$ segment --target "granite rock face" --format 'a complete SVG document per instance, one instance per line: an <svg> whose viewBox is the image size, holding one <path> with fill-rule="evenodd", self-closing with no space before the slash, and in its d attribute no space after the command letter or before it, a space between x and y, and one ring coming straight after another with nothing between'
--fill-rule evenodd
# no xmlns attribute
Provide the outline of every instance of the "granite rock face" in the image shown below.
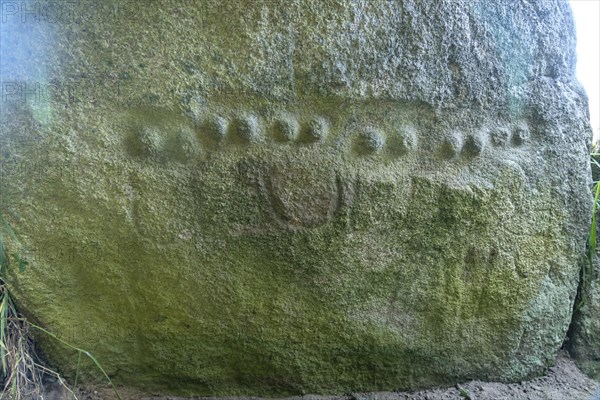
<svg viewBox="0 0 600 400"><path fill-rule="evenodd" d="M570 336L570 353L576 360L577 365L588 375L595 380L600 380L600 281L597 269L600 265L597 261L595 265L596 272L589 288L588 297L585 303L576 312Z"/></svg>
<svg viewBox="0 0 600 400"><path fill-rule="evenodd" d="M600 275L598 272L600 269L600 253L598 250L592 260L593 266L591 269L586 265L586 273L580 284L580 294L569 334L569 350L572 356L575 358L578 365L587 375L596 380L600 380ZM596 166L592 163L592 170L593 180L597 182L600 178L600 172ZM596 221L598 222L598 215L596 215ZM598 225L597 223L596 230L598 232Z"/></svg>
<svg viewBox="0 0 600 400"><path fill-rule="evenodd" d="M574 77L575 41L572 17L567 1L330 1L173 1L79 3L52 18L29 20L21 9L10 9L2 33L4 98L2 114L2 213L17 235L6 243L12 255L29 261L23 273L12 267L12 286L22 309L33 319L66 340L93 352L116 382L167 393L219 395L273 395L403 389L445 384L472 378L513 381L540 374L551 365L569 327L590 212L588 145L591 139L585 95ZM41 349L65 374L74 369L74 354L39 335ZM86 365L88 380L96 372Z"/></svg>

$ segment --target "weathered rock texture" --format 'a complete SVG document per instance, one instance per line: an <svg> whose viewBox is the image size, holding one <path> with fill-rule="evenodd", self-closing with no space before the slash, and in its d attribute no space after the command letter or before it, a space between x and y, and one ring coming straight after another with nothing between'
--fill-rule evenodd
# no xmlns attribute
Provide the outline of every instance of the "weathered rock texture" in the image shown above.
<svg viewBox="0 0 600 400"><path fill-rule="evenodd" d="M569 348L571 355L575 357L578 365L585 373L596 380L600 381L600 272L600 251L597 251L592 260L593 267L590 269L586 267L586 272L580 285L580 299L577 300L577 305L569 335ZM592 168L593 180L597 182L600 178L600 171L593 163ZM600 228L599 219L597 213L596 218L597 223L596 230ZM599 157L595 157L597 162Z"/></svg>
<svg viewBox="0 0 600 400"><path fill-rule="evenodd" d="M570 352L574 356L579 367L588 375L594 379L600 381L600 275L596 270L600 267L600 263L596 261L595 266L596 272L589 288L589 292L585 303L576 311L570 338Z"/></svg>
<svg viewBox="0 0 600 400"><path fill-rule="evenodd" d="M51 94L35 100L11 94L3 106L2 147L2 213L18 234L9 251L30 262L24 273L11 270L19 305L35 320L63 338L94 353L115 381L160 391L216 395L326 393L423 387L473 378L512 381L543 373L553 362L570 322L590 210L588 150L590 139L585 96L574 76L575 42L572 18L567 1L437 1L218 1L83 2L61 18L33 23L2 35L4 43L20 40L10 57L3 55L3 72L22 57L21 69L9 78L21 83L42 82ZM74 369L74 355L40 335L42 349L64 372Z"/></svg>

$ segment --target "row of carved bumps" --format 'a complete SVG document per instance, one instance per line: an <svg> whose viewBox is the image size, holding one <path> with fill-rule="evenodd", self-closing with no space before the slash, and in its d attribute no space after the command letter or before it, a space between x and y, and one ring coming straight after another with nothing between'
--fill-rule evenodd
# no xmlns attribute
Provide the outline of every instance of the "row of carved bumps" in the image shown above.
<svg viewBox="0 0 600 400"><path fill-rule="evenodd" d="M261 122L257 116L253 114L247 114L241 117L230 120L220 116L215 116L207 119L200 124L201 129L209 134L210 138L214 140L221 141L229 138L243 142L250 143L256 143L263 140L264 134ZM317 116L312 118L303 125L293 115L282 115L273 121L271 128L274 139L280 142L291 142L295 141L310 142L321 142L328 136L330 127L327 119L321 116Z"/></svg>
<svg viewBox="0 0 600 400"><path fill-rule="evenodd" d="M207 141L212 143L251 145L265 142L265 136L257 117L249 116L232 121L228 121L221 117L215 117L207 120L199 126L202 134L199 141L194 130L189 127L177 127L174 132L167 132L156 126L145 126L136 130L130 143L132 152L143 156L163 158L189 158L201 152L201 144ZM352 149L358 155L376 154L386 151L393 155L399 156L417 148L417 139L416 130L412 127L407 127L387 135L382 130L372 127L364 127L351 137ZM315 117L302 126L295 118L285 117L274 121L271 127L272 138L278 142L317 144L325 142L330 130L329 121L323 117Z"/></svg>
<svg viewBox="0 0 600 400"><path fill-rule="evenodd" d="M530 140L530 132L528 126L522 122L511 127L507 126L497 127L489 131L488 134L476 133L469 134L465 136L456 131L451 131L444 134L439 150L439 154L442 158L451 159L461 155L473 157L481 154L484 150L489 140L493 146L498 148L515 147L519 147L527 144Z"/></svg>
<svg viewBox="0 0 600 400"><path fill-rule="evenodd" d="M263 125L257 116L252 114L247 114L241 117L229 120L219 116L214 116L206 119L197 125L203 135L199 141L194 130L189 127L183 127L175 128L176 132L166 132L157 126L145 126L137 128L129 144L132 152L143 156L172 158L189 158L201 152L201 142L223 143L248 145L261 143L265 141ZM329 133L330 127L329 121L325 117L318 116L311 119L302 126L295 117L286 115L275 119L271 127L272 137L279 142L294 142L315 143L324 142Z"/></svg>
<svg viewBox="0 0 600 400"><path fill-rule="evenodd" d="M530 132L527 125L522 123L511 127L497 127L484 133L479 132L465 135L458 131L449 131L443 134L437 146L437 154L444 159L452 159L459 156L472 157L478 156L482 153L489 142L496 148L517 147L527 144L530 139ZM388 135L376 128L365 128L359 132L356 149L360 153L378 153L386 149L393 155L401 155L417 148L417 133L415 127L406 127L401 131Z"/></svg>
<svg viewBox="0 0 600 400"><path fill-rule="evenodd" d="M302 125L297 118L291 115L283 115L273 120L270 129L272 137L279 142L321 143L329 136L330 127L329 120L322 116L313 117ZM256 143L262 141L264 135L257 117L253 115L248 115L239 119L230 122L222 117L214 117L204 122L201 126L203 131L207 132L212 139L223 141L229 136L247 143ZM365 154L381 152L386 146L386 135L378 128L366 127L360 130L354 141L354 149L359 153ZM416 134L412 128L408 128L400 132L396 132L391 139L390 152L397 154L402 154L416 147Z"/></svg>
<svg viewBox="0 0 600 400"><path fill-rule="evenodd" d="M451 159L460 155L469 156L477 156L482 153L489 141L495 147L522 146L530 140L529 128L524 124L518 124L512 127L498 127L487 134L477 133L465 135L457 131L449 131L442 135L438 143L437 154L442 158ZM134 147L137 152L147 155L187 158L192 157L200 152L200 144L193 129L189 128L181 128L173 135L169 135L153 125L138 129L134 138ZM361 129L352 137L353 149L357 154L366 155L385 152L396 156L400 156L418 148L417 130L410 125L392 133L387 133L375 127L368 126ZM208 118L200 124L200 129L205 135L205 139L218 143L227 141L248 144L264 142L265 137L263 127L258 117L250 113L240 118L228 120L220 116ZM279 142L294 142L315 143L324 142L329 133L330 127L328 120L321 116L314 117L302 125L292 116L286 115L274 120L271 126L272 137Z"/></svg>

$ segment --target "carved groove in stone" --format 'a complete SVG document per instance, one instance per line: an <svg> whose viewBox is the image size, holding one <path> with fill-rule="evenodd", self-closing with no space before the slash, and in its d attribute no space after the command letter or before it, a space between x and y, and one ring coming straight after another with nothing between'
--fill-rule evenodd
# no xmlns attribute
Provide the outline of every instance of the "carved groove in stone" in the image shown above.
<svg viewBox="0 0 600 400"><path fill-rule="evenodd" d="M293 231L318 227L330 222L345 208L353 204L354 192L352 183L344 181L339 173L333 173L329 180L320 182L325 187L319 187L318 183L307 189L306 184L299 190L313 192L304 199L294 199L294 189L282 175L282 182L277 182L275 168L271 167L256 177L257 184L262 197L267 204L274 220L284 227Z"/></svg>

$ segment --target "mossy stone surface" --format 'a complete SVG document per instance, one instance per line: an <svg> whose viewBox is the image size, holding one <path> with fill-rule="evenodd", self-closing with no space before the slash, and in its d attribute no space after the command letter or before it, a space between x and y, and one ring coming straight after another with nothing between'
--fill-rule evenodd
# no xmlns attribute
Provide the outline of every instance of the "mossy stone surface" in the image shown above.
<svg viewBox="0 0 600 400"><path fill-rule="evenodd" d="M22 44L39 59L11 75L10 62L24 56L16 50L12 58L3 58L2 73L17 83L52 82L50 96L37 100L9 97L2 108L2 212L17 234L18 242L9 242L11 254L23 255L30 264L22 274L14 270L11 283L19 304L29 317L68 341L93 353L116 382L162 393L197 395L280 395L404 389L448 384L467 379L515 381L543 373L553 362L570 322L590 209L588 147L591 135L586 112L586 98L574 76L575 42L572 17L567 2L379 1L183 1L82 3L57 22L32 21L26 30L14 21L3 26ZM62 372L73 372L74 354L44 336L37 337L43 351ZM94 380L95 369L86 363L84 379ZM364 142L364 132L372 132L374 146Z"/></svg>
<svg viewBox="0 0 600 400"><path fill-rule="evenodd" d="M577 364L583 372L593 379L600 381L600 274L598 273L600 266L600 261L597 251L593 261L593 266L591 274L587 272L580 289L580 294L569 333L569 350L571 354L575 359ZM589 272L589 266L585 265L586 268Z"/></svg>

